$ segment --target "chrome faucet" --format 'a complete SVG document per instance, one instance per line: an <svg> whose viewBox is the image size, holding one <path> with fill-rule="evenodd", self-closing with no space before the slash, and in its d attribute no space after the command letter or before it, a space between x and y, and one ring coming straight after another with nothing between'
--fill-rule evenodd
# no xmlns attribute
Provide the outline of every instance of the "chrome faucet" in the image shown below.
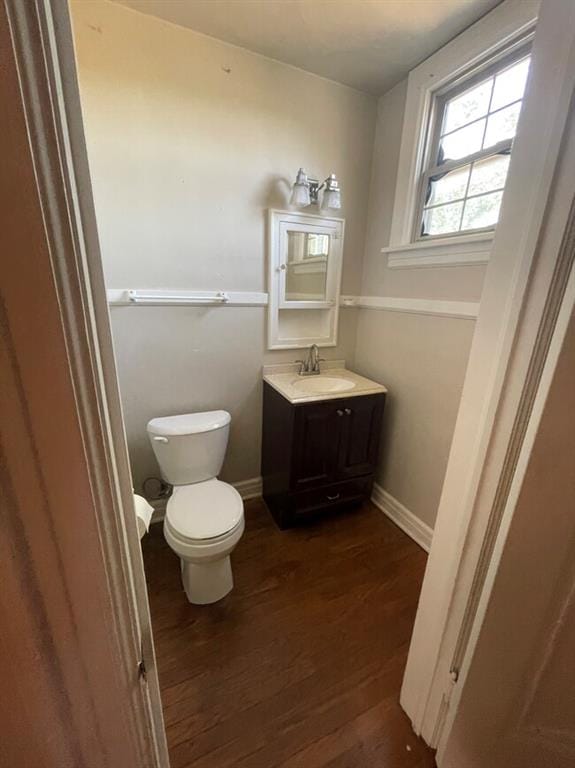
<svg viewBox="0 0 575 768"><path fill-rule="evenodd" d="M314 375L320 375L320 364L324 359L319 357L319 347L314 343L309 349L308 355L306 360L296 360L296 362L300 364L299 375L303 376Z"/></svg>

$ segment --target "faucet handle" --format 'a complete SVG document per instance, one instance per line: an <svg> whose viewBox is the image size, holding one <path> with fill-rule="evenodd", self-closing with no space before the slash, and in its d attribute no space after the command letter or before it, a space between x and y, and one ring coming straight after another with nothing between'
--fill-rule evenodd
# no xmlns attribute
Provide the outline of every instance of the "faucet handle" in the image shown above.
<svg viewBox="0 0 575 768"><path fill-rule="evenodd" d="M303 370L304 372L307 368L306 362L304 360L298 359L293 362L301 364L300 365L300 374Z"/></svg>

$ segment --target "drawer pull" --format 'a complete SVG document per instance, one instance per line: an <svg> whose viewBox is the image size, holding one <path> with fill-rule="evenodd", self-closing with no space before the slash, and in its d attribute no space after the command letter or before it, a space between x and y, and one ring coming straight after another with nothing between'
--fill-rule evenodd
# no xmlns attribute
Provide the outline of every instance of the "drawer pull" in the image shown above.
<svg viewBox="0 0 575 768"><path fill-rule="evenodd" d="M336 412L338 416L338 417L342 417L344 415L344 411L343 411L339 409Z"/></svg>
<svg viewBox="0 0 575 768"><path fill-rule="evenodd" d="M332 501L337 500L340 496L339 492L338 494L337 494L333 496L327 495L327 500Z"/></svg>
<svg viewBox="0 0 575 768"><path fill-rule="evenodd" d="M345 408L345 411L344 411L347 416L351 415L352 411L350 408Z"/></svg>

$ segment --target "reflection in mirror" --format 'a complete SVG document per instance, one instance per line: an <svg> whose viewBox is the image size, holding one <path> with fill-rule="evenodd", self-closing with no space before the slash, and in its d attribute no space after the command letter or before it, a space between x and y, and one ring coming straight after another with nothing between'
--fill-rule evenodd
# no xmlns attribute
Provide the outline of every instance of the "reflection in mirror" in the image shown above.
<svg viewBox="0 0 575 768"><path fill-rule="evenodd" d="M285 281L285 300L290 301L322 301L326 300L327 265L330 245L330 235L304 232L300 231L288 231L287 259Z"/></svg>

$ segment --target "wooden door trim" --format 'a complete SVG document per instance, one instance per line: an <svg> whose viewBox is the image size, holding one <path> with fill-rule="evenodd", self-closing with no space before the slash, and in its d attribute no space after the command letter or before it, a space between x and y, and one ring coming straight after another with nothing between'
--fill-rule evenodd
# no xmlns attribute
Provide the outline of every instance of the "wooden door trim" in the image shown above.
<svg viewBox="0 0 575 768"><path fill-rule="evenodd" d="M76 75L73 40L66 0L47 0L37 3L22 3L17 0L6 0L6 11L35 174L38 199L42 212L60 313L61 331L65 337L67 362L75 396L77 417L81 432L106 575L114 629L113 643L123 690L131 692L124 708L131 725L124 738L132 742L142 765L164 768L169 766L141 553L133 508L132 487L113 352ZM145 657L148 679L138 684L138 664Z"/></svg>

